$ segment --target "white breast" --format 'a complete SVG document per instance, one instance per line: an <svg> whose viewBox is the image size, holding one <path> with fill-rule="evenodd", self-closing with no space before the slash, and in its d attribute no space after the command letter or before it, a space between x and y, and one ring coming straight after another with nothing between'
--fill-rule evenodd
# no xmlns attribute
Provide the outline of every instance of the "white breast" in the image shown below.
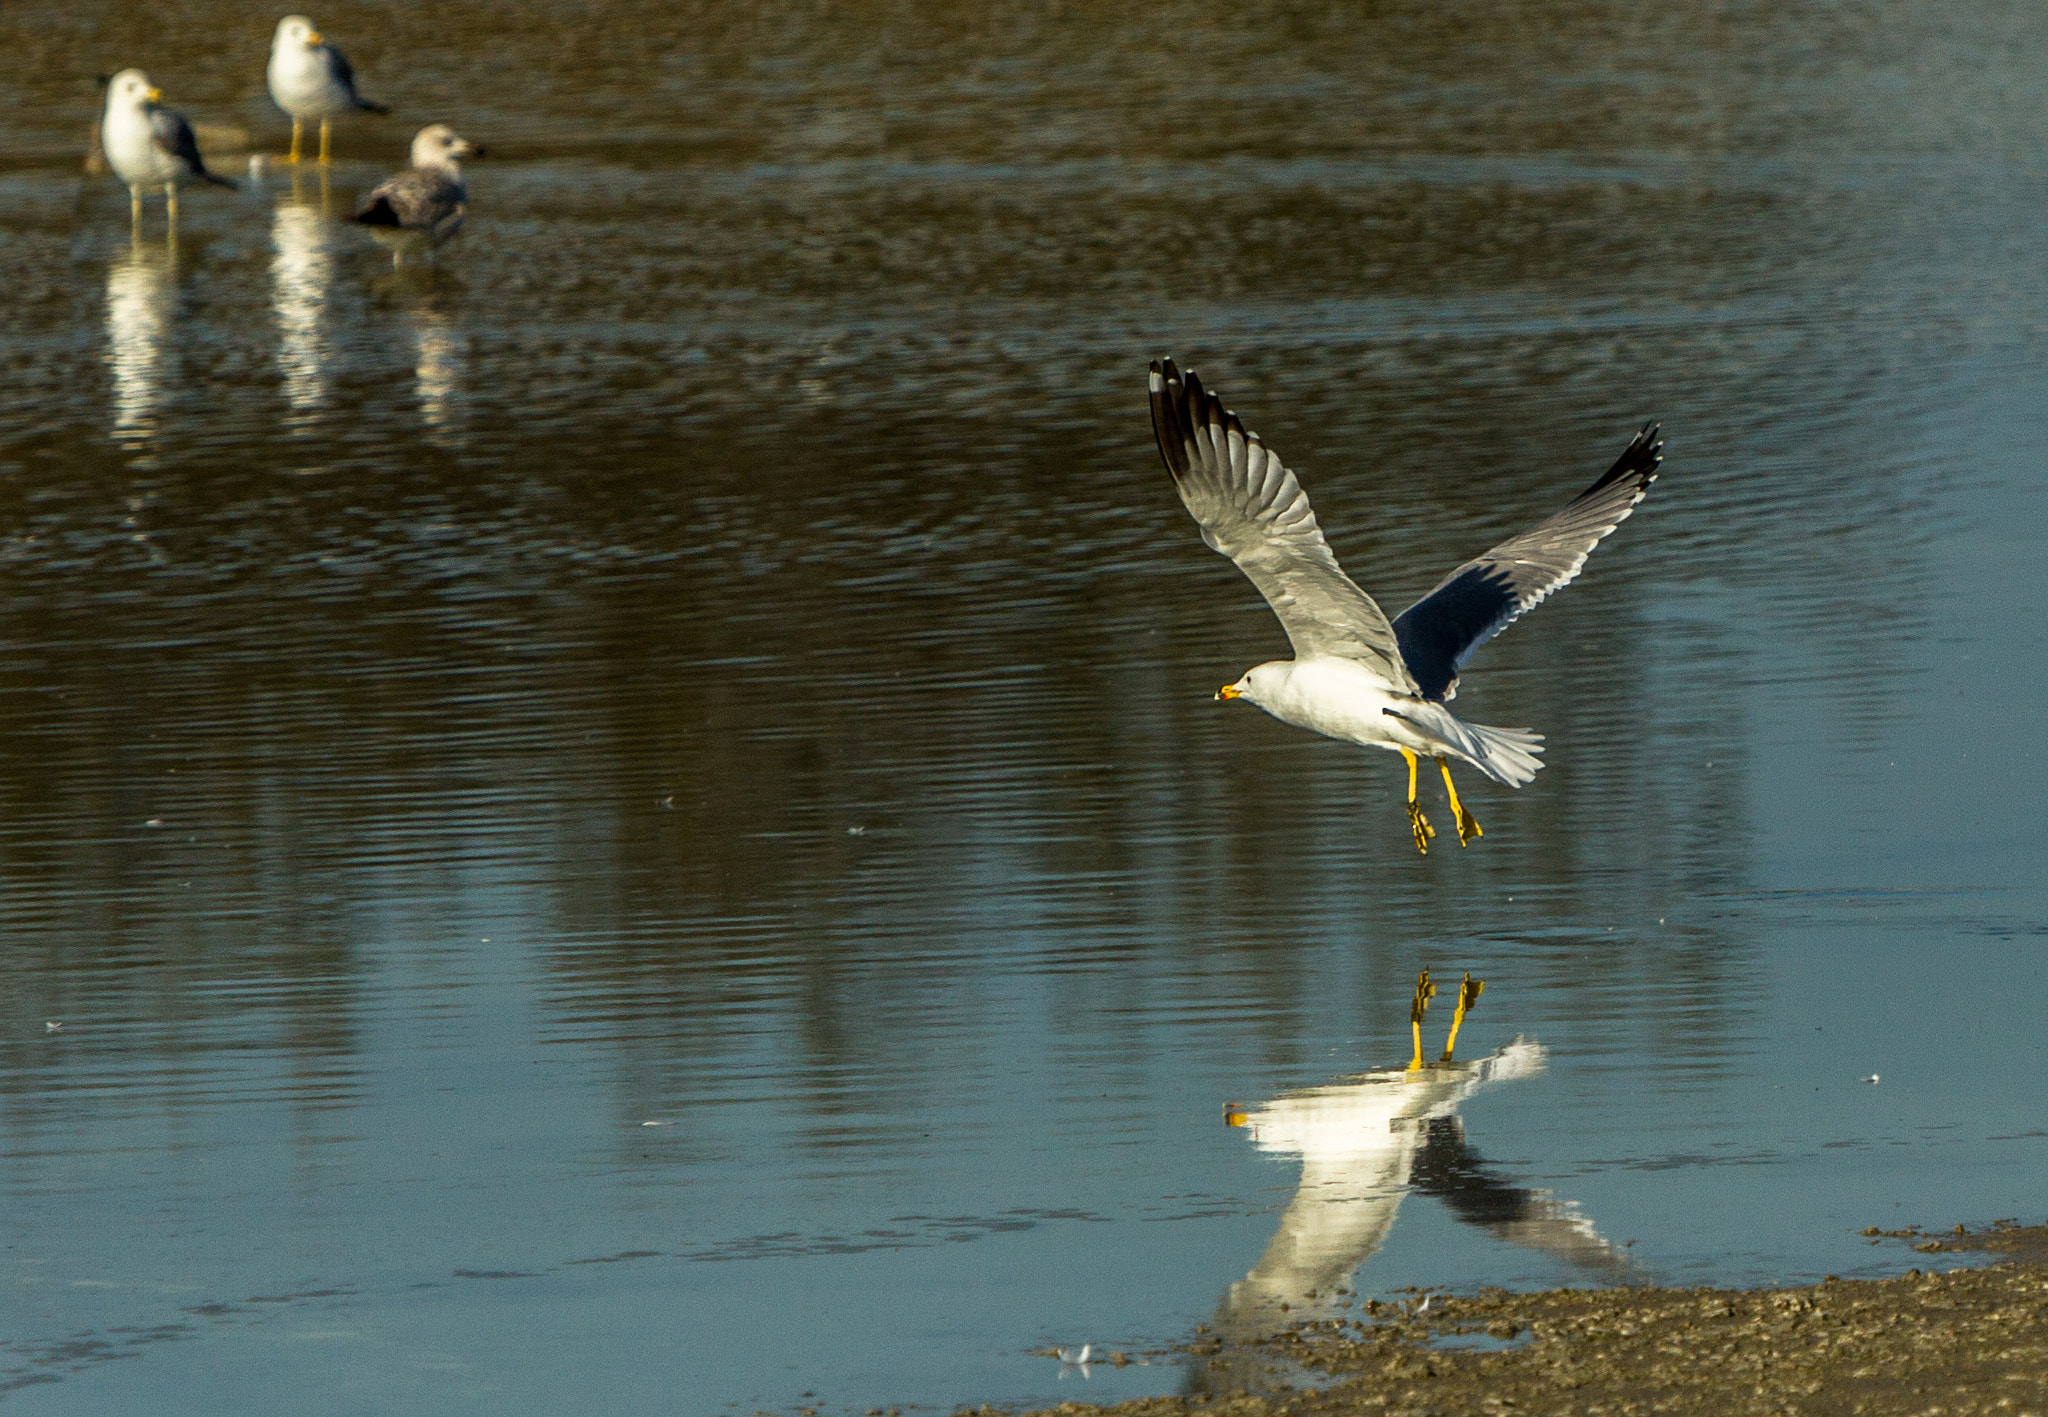
<svg viewBox="0 0 2048 1417"><path fill-rule="evenodd" d="M1339 740L1368 745L1386 745L1394 741L1398 722L1382 712L1392 701L1385 679L1354 660L1317 658L1287 664L1274 687L1260 686L1258 705L1284 721Z"/></svg>
<svg viewBox="0 0 2048 1417"><path fill-rule="evenodd" d="M103 123L102 142L109 165L124 183L134 186L158 185L173 182L185 174L181 163L155 146L149 114L140 105L116 104L109 107Z"/></svg>
<svg viewBox="0 0 2048 1417"><path fill-rule="evenodd" d="M349 112L351 107L347 93L333 78L325 50L287 41L273 49L268 72L268 85L274 101L290 116L301 119L337 117Z"/></svg>

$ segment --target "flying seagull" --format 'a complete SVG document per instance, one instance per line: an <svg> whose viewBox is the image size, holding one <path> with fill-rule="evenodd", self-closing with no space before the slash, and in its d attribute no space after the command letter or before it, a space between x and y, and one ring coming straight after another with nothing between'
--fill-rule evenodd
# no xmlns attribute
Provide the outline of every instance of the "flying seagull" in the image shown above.
<svg viewBox="0 0 2048 1417"><path fill-rule="evenodd" d="M444 123L421 129L412 145L412 168L385 180L373 188L352 220L369 228L373 237L393 250L394 267L402 263L406 253L423 249L430 253L460 230L467 212L466 185L459 165L463 157L484 157L484 150L465 141Z"/></svg>
<svg viewBox="0 0 2048 1417"><path fill-rule="evenodd" d="M1417 801L1418 759L1432 757L1442 772L1461 847L1482 831L1458 797L1448 763L1455 756L1500 783L1519 788L1540 769L1541 734L1462 722L1445 707L1472 652L1579 574L1588 554L1644 498L1663 456L1659 428L1646 424L1605 475L1555 515L1455 570L1426 595L1392 620L1339 568L1295 475L1190 371L1185 375L1168 359L1151 364L1150 401L1158 448L1207 545L1233 560L1270 603L1293 645L1295 659L1260 664L1216 694L1222 700L1245 698L1281 720L1340 740L1399 751L1408 763L1408 814L1415 843L1425 855L1434 832Z"/></svg>
<svg viewBox="0 0 2048 1417"><path fill-rule="evenodd" d="M178 214L177 188L204 183L234 188L235 182L208 172L191 127L183 115L160 104L160 94L142 70L131 67L114 75L108 82L107 102L102 127L102 143L109 166L130 189L132 222L140 227L144 187L162 186L166 193L168 222L175 229Z"/></svg>
<svg viewBox="0 0 2048 1417"><path fill-rule="evenodd" d="M362 98L356 91L353 69L343 52L323 39L309 18L292 14L278 22L267 72L268 89L277 105L293 119L292 145L286 161L296 164L300 161L303 123L310 118L320 120L319 164L329 164L331 119L358 111L389 113L387 106Z"/></svg>

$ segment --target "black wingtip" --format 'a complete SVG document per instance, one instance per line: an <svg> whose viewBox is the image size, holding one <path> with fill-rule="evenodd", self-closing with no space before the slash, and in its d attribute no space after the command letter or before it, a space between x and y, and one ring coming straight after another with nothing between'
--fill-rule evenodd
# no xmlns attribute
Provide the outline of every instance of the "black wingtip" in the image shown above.
<svg viewBox="0 0 2048 1417"><path fill-rule="evenodd" d="M221 176L210 171L205 171L200 174L207 182L225 187L231 190L238 190L239 186L238 181Z"/></svg>
<svg viewBox="0 0 2048 1417"><path fill-rule="evenodd" d="M1151 402L1156 441L1169 471L1178 483L1189 470L1197 454L1203 426L1216 430L1210 441L1220 448L1233 433L1248 443L1260 442L1257 435L1248 431L1235 413L1224 407L1221 398L1205 389L1195 371L1180 371L1172 358L1168 357L1151 363Z"/></svg>
<svg viewBox="0 0 2048 1417"><path fill-rule="evenodd" d="M1602 490L1626 478L1634 478L1638 487L1646 487L1655 480L1664 455L1660 423L1647 423L1633 438L1610 469L1597 480L1582 496Z"/></svg>
<svg viewBox="0 0 2048 1417"><path fill-rule="evenodd" d="M1156 444L1169 473L1178 482L1189 470L1187 443L1192 431L1186 413L1187 383L1171 356L1151 361L1149 382L1150 404Z"/></svg>
<svg viewBox="0 0 2048 1417"><path fill-rule="evenodd" d="M369 226L396 227L402 224L397 214L386 197L378 196L372 200L353 216L352 221Z"/></svg>
<svg viewBox="0 0 2048 1417"><path fill-rule="evenodd" d="M384 115L388 115L391 111L389 107L381 103L357 97L354 103L359 110Z"/></svg>

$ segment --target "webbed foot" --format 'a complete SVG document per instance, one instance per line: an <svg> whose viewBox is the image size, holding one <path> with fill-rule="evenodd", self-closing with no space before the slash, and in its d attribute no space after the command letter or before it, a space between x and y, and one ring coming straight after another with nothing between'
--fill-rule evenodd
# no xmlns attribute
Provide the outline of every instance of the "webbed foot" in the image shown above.
<svg viewBox="0 0 2048 1417"><path fill-rule="evenodd" d="M1435 758L1442 774L1461 847L1468 844L1469 840L1484 835L1476 819L1464 806L1457 793L1451 777L1447 759L1440 755Z"/></svg>
<svg viewBox="0 0 2048 1417"><path fill-rule="evenodd" d="M1435 831L1417 802L1410 801L1407 805L1411 828L1416 846L1422 854L1427 854L1429 839L1435 835Z"/></svg>
<svg viewBox="0 0 2048 1417"><path fill-rule="evenodd" d="M1468 843L1470 839L1482 836L1483 831L1477 819L1459 802L1455 811L1457 832L1462 846Z"/></svg>

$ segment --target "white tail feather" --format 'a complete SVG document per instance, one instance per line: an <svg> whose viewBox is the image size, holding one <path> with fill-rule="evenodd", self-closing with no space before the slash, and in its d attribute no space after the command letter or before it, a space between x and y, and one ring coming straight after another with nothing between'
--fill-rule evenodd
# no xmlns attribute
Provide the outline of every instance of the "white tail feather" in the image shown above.
<svg viewBox="0 0 2048 1417"><path fill-rule="evenodd" d="M1439 740L1444 750L1461 758L1497 782L1518 788L1530 781L1542 765L1537 756L1542 752L1542 735L1525 729L1507 729L1463 722L1437 702L1405 702L1394 714Z"/></svg>
<svg viewBox="0 0 2048 1417"><path fill-rule="evenodd" d="M1523 729L1506 729L1484 725L1465 724L1483 745L1483 752L1471 758L1475 766L1495 780L1517 788L1529 782L1543 765L1537 755L1542 752L1542 735Z"/></svg>

